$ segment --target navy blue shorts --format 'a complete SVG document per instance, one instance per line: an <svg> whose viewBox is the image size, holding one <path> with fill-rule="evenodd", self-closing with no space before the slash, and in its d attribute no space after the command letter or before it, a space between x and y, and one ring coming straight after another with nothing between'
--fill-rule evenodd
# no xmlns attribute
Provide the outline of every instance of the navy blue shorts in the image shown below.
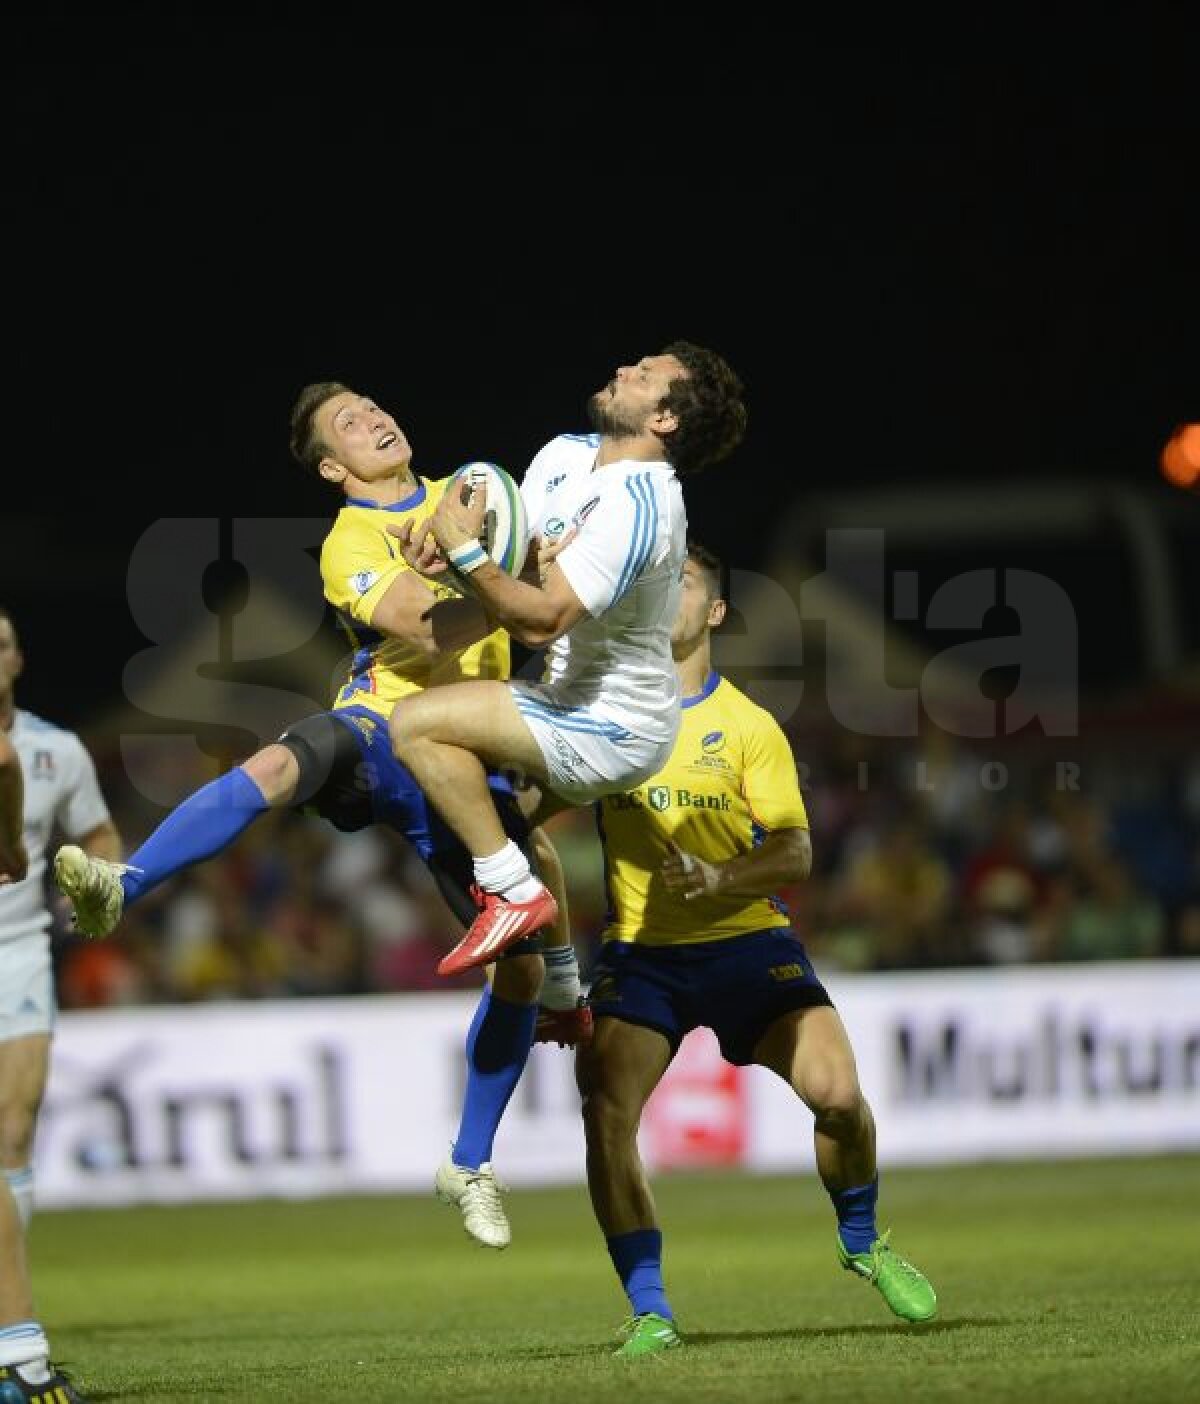
<svg viewBox="0 0 1200 1404"><path fill-rule="evenodd" d="M816 976L801 941L790 928L781 927L724 939L686 945L650 946L618 941L605 942L594 971L590 997L594 1015L615 1017L662 1032L675 1052L687 1032L702 1025L714 1030L726 1061L739 1065L752 1063L754 1050L765 1031L781 1016L796 1009L832 1005L832 1000Z"/></svg>

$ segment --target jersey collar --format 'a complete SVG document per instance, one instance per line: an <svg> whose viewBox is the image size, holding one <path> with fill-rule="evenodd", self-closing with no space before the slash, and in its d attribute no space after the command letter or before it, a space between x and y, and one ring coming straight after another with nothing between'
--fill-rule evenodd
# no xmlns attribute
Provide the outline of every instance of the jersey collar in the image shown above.
<svg viewBox="0 0 1200 1404"><path fill-rule="evenodd" d="M345 504L347 506L394 512L403 512L419 506L425 499L427 490L425 480L419 480L417 489L408 497L398 502L384 506L369 500L347 497Z"/></svg>
<svg viewBox="0 0 1200 1404"><path fill-rule="evenodd" d="M721 680L719 673L713 670L709 674L700 692L692 696L681 699L681 708L685 709L698 704L710 696L719 684Z"/></svg>

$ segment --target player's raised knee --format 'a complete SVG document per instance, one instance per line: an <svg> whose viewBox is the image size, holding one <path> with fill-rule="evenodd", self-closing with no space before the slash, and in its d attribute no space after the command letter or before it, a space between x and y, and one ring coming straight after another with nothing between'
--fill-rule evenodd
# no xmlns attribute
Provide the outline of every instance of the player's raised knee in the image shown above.
<svg viewBox="0 0 1200 1404"><path fill-rule="evenodd" d="M295 755L284 745L274 743L263 748L244 763L242 769L260 790L269 805L285 804L295 792L300 773Z"/></svg>

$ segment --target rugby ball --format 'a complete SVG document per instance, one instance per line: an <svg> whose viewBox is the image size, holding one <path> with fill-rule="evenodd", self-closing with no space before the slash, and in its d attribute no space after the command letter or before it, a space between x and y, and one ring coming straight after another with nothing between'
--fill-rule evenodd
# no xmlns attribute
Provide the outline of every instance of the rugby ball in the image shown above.
<svg viewBox="0 0 1200 1404"><path fill-rule="evenodd" d="M452 475L450 491L454 490L456 481L464 504L468 501L472 490L482 490L486 493L485 512L480 544L494 562L509 575L519 576L525 564L528 541L527 519L519 488L508 472L493 462L475 461L463 465Z"/></svg>

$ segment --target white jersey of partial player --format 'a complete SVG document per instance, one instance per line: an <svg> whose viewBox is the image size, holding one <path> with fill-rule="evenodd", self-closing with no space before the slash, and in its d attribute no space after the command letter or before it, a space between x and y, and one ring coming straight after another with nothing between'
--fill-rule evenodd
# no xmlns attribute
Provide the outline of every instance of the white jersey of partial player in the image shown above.
<svg viewBox="0 0 1200 1404"><path fill-rule="evenodd" d="M16 709L10 736L22 766L24 793L24 839L29 861L27 877L21 882L0 887L0 945L28 938L42 939L52 920L44 899L45 847L56 826L72 841L80 840L109 819L109 811L100 791L92 759L77 736L26 711Z"/></svg>
<svg viewBox="0 0 1200 1404"><path fill-rule="evenodd" d="M547 649L545 679L565 706L585 706L595 714L622 726L635 736L654 741L673 741L679 726L679 696L669 636L678 610L686 551L686 517L681 486L668 463L620 460L593 471L600 436L563 434L550 442L534 457L521 485L530 533L550 542L575 526L579 533L555 560L588 614Z"/></svg>

